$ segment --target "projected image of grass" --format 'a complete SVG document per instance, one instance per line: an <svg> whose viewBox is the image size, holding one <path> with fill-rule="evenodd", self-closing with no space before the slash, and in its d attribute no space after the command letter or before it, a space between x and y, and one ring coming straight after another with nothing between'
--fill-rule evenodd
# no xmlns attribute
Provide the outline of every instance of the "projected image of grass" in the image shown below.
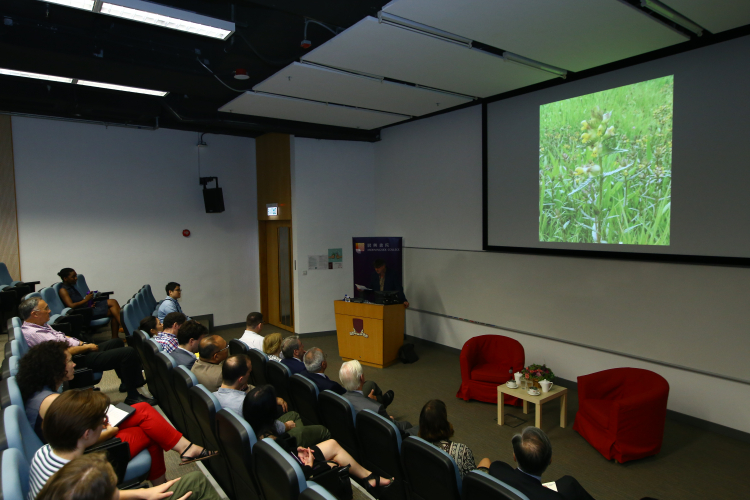
<svg viewBox="0 0 750 500"><path fill-rule="evenodd" d="M644 245L670 245L673 90L673 76L661 78L540 106L540 128L539 167L540 197L539 240L544 242L600 243Z"/></svg>

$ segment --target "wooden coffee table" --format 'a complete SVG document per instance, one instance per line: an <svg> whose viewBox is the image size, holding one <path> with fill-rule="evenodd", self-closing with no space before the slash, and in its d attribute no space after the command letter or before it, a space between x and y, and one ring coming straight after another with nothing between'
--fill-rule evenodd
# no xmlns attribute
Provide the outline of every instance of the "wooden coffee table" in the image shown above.
<svg viewBox="0 0 750 500"><path fill-rule="evenodd" d="M536 404L535 413L535 426L541 429L542 421L542 405L547 402L562 397L560 405L560 427L566 428L567 396L567 388L555 385L546 393L541 393L537 396L532 396L524 389L511 389L504 384L497 386L498 400L498 425L504 425L504 400L503 395L507 394L523 400L523 413L528 415L528 402Z"/></svg>

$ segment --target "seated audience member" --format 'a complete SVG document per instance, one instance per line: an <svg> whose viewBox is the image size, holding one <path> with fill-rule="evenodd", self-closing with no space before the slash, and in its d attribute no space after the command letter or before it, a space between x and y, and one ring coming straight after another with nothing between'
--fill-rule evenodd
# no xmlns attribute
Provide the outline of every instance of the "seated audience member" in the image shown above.
<svg viewBox="0 0 750 500"><path fill-rule="evenodd" d="M305 367L302 359L305 353L304 347L301 339L297 336L291 336L286 338L282 341L281 348L283 355L281 362L289 368L292 375L303 371Z"/></svg>
<svg viewBox="0 0 750 500"><path fill-rule="evenodd" d="M269 361L271 360L281 362L281 347L282 337L280 333L273 333L268 335L264 338L263 345L263 351L268 355Z"/></svg>
<svg viewBox="0 0 750 500"><path fill-rule="evenodd" d="M107 299L95 300L92 292L83 297L75 286L78 279L77 273L72 268L64 268L58 274L62 281L63 285L59 291L60 298L65 306L73 309L86 308L92 309L92 319L110 318L111 335L113 339L119 338L121 311L119 303L114 299ZM89 304L92 300L93 304Z"/></svg>
<svg viewBox="0 0 750 500"><path fill-rule="evenodd" d="M27 343L30 348L50 341L65 342L71 355L83 354L83 361L81 365L94 371L101 371L114 370L121 381L120 392L127 392L126 404L134 404L140 402L146 402L155 406L156 400L142 395L136 390L146 383L142 373L142 365L136 350L131 347L125 347L122 339L113 339L97 344L89 344L64 335L46 324L50 316L50 310L46 302L38 297L32 297L23 301L18 308L19 313L24 320L22 330Z"/></svg>
<svg viewBox="0 0 750 500"><path fill-rule="evenodd" d="M32 486L28 500L92 500L154 500L168 498L175 500L220 500L219 496L206 477L200 471L195 471L161 485L143 489L118 490L116 474L104 453L94 453L78 456L73 459L64 459L51 454L36 472L39 478L51 471L58 471L47 479L41 491Z"/></svg>
<svg viewBox="0 0 750 500"><path fill-rule="evenodd" d="M371 492L379 486L387 486L392 480L377 476L364 468L359 464L328 434L328 438L314 446L308 447L298 446L296 450L288 449L286 451L294 453L302 463L305 477L309 477L311 470L307 468L328 460L333 461L340 465L351 465L350 474L362 481ZM243 415L255 432L258 440L266 438L276 439L282 437L283 433L279 433L275 421L276 406L275 402L276 396L273 386L268 385L255 388L248 393L243 402ZM283 438L278 440L282 448L289 443Z"/></svg>
<svg viewBox="0 0 750 500"><path fill-rule="evenodd" d="M192 444L178 432L155 410L148 405L142 404L134 406L135 412L119 424L119 428L110 426L107 419L107 411L110 402L106 395L98 391L73 389L58 396L49 407L43 422L44 435L48 443L37 450L30 464L30 487L37 493L57 469L69 461L82 456L87 448L115 437L128 444L131 458L146 449L151 457L151 467L148 478L155 486L166 482L165 473L164 451L174 450L179 452L183 464L205 459L216 455Z"/></svg>
<svg viewBox="0 0 750 500"><path fill-rule="evenodd" d="M110 426L106 419L106 413L109 406L109 397L100 391L74 389L52 396L52 402L48 404L42 420L43 437L46 445L38 450L32 463L39 457L43 457L51 452L59 457L78 449L82 438L86 444L80 450L81 454L88 447L115 437L128 444L131 459L143 450L147 450L151 457L151 467L148 478L156 485L164 482L166 469L164 459L164 451L175 450L180 454L182 464L190 463L212 457L216 454L191 443L177 431L152 407L144 403L133 405L134 413L116 427Z"/></svg>
<svg viewBox="0 0 750 500"><path fill-rule="evenodd" d="M264 316L259 312L251 312L246 319L246 329L243 334L239 339L239 340L243 342L250 348L256 349L263 352L263 345L264 337L260 333L263 325L262 321Z"/></svg>
<svg viewBox="0 0 750 500"><path fill-rule="evenodd" d="M157 317L153 316L147 316L140 321L139 325L139 329L144 332L149 334L150 337L154 337L163 331L163 325Z"/></svg>
<svg viewBox="0 0 750 500"><path fill-rule="evenodd" d="M203 385L209 392L216 392L222 384L223 380L222 375L222 364L227 359L229 346L227 342L221 337L217 335L205 336L200 342L199 347L199 358L193 365L191 369L199 383Z"/></svg>
<svg viewBox="0 0 750 500"><path fill-rule="evenodd" d="M574 478L567 475L556 481L557 492L542 486L541 476L551 462L552 454L552 448L548 437L541 429L529 426L525 428L522 434L513 435L512 441L514 461L518 463L518 468L514 468L508 464L501 461L492 462L489 468L489 473L499 480L517 489L532 499L551 500L594 500Z"/></svg>
<svg viewBox="0 0 750 500"><path fill-rule="evenodd" d="M418 431L407 421L396 421L386 412L385 405L377 401L374 394L374 389L370 389L366 397L364 390L371 387L365 380L361 364L356 359L342 364L339 373L339 378L343 386L347 391L343 396L351 403L356 413L365 409L369 409L381 415L394 421L394 423L405 435L417 435Z"/></svg>
<svg viewBox="0 0 750 500"><path fill-rule="evenodd" d="M163 323L163 331L152 338L161 345L163 351L170 354L179 346L177 335L180 328L187 320L186 316L182 313L178 312L173 312L165 316Z"/></svg>
<svg viewBox="0 0 750 500"><path fill-rule="evenodd" d="M244 353L228 357L222 367L223 382L221 387L214 393L221 404L222 408L227 408L233 410L239 415L243 415L243 403L248 391L255 388L248 383L252 369L251 360ZM286 432L295 437L300 446L311 446L331 437L327 429L319 425L305 426L297 412L287 412L285 400L276 397L277 413L283 413L275 419L276 432L282 434Z"/></svg>
<svg viewBox="0 0 750 500"><path fill-rule="evenodd" d="M453 425L447 420L447 411L445 403L440 400L430 400L421 411L419 421L419 436L452 456L458 466L462 479L469 471L477 469L472 451L466 445L450 441L454 433ZM485 458L480 461L479 468L490 468L490 458Z"/></svg>
<svg viewBox="0 0 750 500"><path fill-rule="evenodd" d="M170 282L165 286L167 296L161 303L157 312L157 316L163 324L164 320L168 313L177 312L181 313L183 312L178 301L181 297L181 287L179 283L174 282ZM188 315L186 319L191 319Z"/></svg>
<svg viewBox="0 0 750 500"><path fill-rule="evenodd" d="M195 355L199 350L200 342L208 332L207 328L200 323L194 320L190 320L181 325L177 333L177 338L179 343L178 348L174 350L171 354L178 365L184 365L190 370L197 360Z"/></svg>
<svg viewBox="0 0 750 500"><path fill-rule="evenodd" d="M318 347L313 347L307 351L303 357L305 370L299 373L315 383L320 391L330 390L340 395L344 395L347 391L340 384L332 380L324 373L327 368L327 364L326 355Z"/></svg>

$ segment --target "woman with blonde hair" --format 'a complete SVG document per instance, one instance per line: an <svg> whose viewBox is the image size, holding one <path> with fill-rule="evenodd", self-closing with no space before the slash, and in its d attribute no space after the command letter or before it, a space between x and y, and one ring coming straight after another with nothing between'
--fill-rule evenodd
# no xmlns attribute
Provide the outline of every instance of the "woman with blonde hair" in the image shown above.
<svg viewBox="0 0 750 500"><path fill-rule="evenodd" d="M263 350L268 356L269 360L281 362L280 354L282 337L280 333L273 333L266 336L263 341Z"/></svg>

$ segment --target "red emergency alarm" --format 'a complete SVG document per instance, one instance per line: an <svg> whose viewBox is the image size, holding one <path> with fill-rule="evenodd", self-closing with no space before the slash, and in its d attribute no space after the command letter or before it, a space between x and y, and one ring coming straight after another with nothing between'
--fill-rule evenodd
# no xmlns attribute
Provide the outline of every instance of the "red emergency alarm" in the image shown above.
<svg viewBox="0 0 750 500"><path fill-rule="evenodd" d="M182 233L184 237L189 237L191 233L188 229L184 229Z"/></svg>

